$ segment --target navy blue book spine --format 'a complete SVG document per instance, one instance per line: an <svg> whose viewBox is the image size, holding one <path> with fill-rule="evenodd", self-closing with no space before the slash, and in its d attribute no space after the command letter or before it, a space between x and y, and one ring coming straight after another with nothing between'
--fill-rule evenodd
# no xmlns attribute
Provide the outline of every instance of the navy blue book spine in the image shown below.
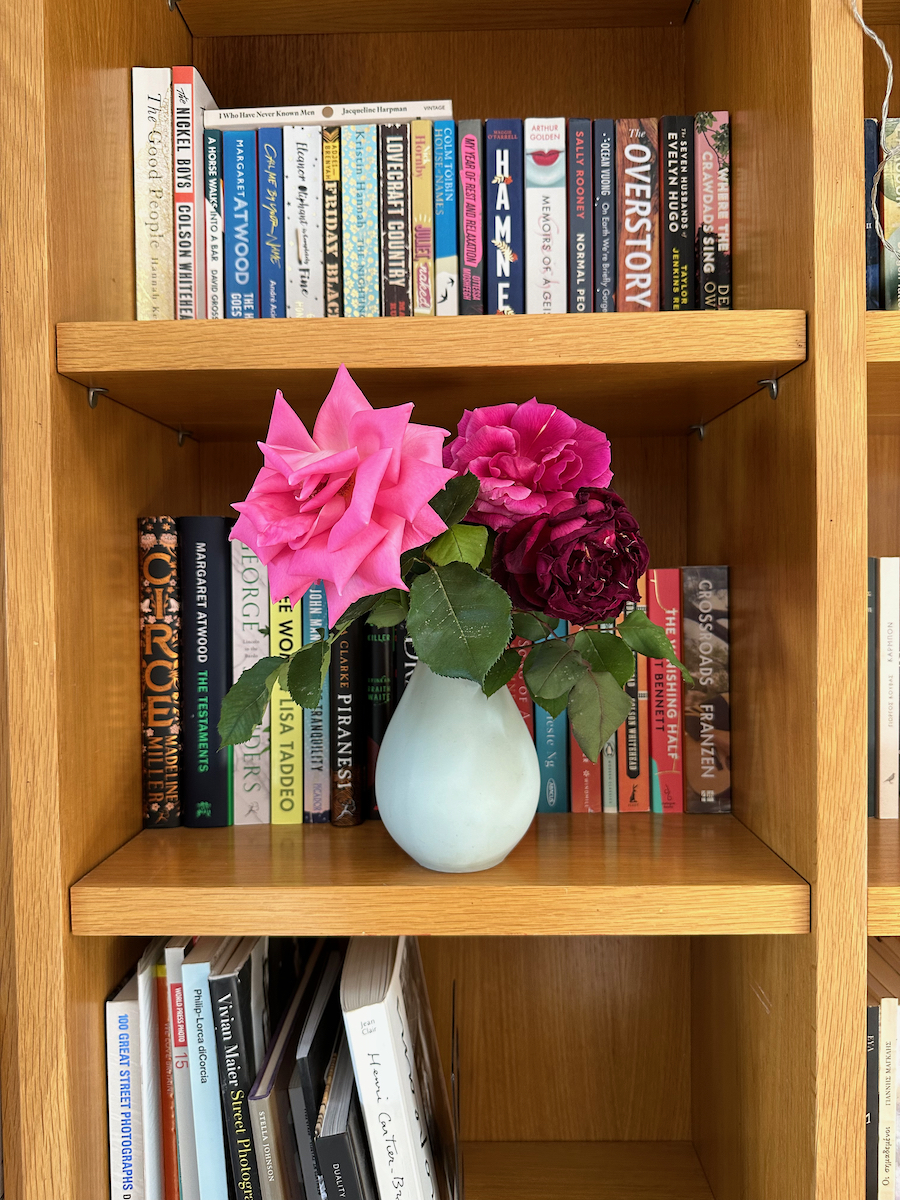
<svg viewBox="0 0 900 1200"><path fill-rule="evenodd" d="M227 826L233 823L231 750L219 750L218 725L221 705L231 681L231 570L229 536L232 521L223 517L181 517L177 521L182 589L181 693L182 773L182 824L195 827Z"/></svg>
<svg viewBox="0 0 900 1200"><path fill-rule="evenodd" d="M260 316L259 279L256 131L224 130L223 135L223 194L225 218L224 255L226 305L225 310L227 318L256 318Z"/></svg>
<svg viewBox="0 0 900 1200"><path fill-rule="evenodd" d="M594 120L593 134L594 206L594 249L595 257L594 280L595 295L594 310L598 312L616 312L617 255L616 224L616 173L615 164L616 152L615 121L611 119Z"/></svg>
<svg viewBox="0 0 900 1200"><path fill-rule="evenodd" d="M285 300L283 146L282 128L259 129L258 137L260 284L260 311L264 318L286 317Z"/></svg>
<svg viewBox="0 0 900 1200"><path fill-rule="evenodd" d="M877 817L878 776L877 753L877 734L879 721L878 698L878 661L879 657L878 640L878 559L871 556L868 560L867 602L867 624L868 646L867 681L868 714L867 735L867 766L868 770L867 809L869 817Z"/></svg>
<svg viewBox="0 0 900 1200"><path fill-rule="evenodd" d="M568 312L592 312L594 307L593 254L593 203L592 136L591 121L587 119L569 119L568 124L567 152L568 156L568 307Z"/></svg>
<svg viewBox="0 0 900 1200"><path fill-rule="evenodd" d="M487 294L485 312L504 315L525 313L524 264L524 185L523 122L519 119L488 119L485 124L485 177L487 182L485 269Z"/></svg>
<svg viewBox="0 0 900 1200"><path fill-rule="evenodd" d="M881 295L880 245L875 226L872 202L872 194L875 174L878 165L879 151L878 122L868 117L864 122L865 150L866 273L866 309L875 310L882 308Z"/></svg>

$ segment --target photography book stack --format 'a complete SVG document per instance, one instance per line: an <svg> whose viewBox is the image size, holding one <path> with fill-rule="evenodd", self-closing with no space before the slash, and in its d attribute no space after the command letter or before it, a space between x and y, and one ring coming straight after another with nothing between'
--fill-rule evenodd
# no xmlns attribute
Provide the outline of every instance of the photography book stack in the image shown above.
<svg viewBox="0 0 900 1200"><path fill-rule="evenodd" d="M731 124L727 111L641 118L533 117L454 120L450 100L220 110L194 67L132 68L137 318L152 320L451 315L731 309Z"/></svg>
<svg viewBox="0 0 900 1200"><path fill-rule="evenodd" d="M133 972L105 1002L111 1195L116 1200L310 1200L458 1200L458 1149L418 945L414 937L323 939L186 937L152 940Z"/></svg>

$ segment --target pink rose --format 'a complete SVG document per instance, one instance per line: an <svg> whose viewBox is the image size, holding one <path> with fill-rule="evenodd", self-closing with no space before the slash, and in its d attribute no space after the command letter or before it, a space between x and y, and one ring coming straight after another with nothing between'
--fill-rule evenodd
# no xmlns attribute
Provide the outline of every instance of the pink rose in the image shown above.
<svg viewBox="0 0 900 1200"><path fill-rule="evenodd" d="M441 467L441 449L447 430L409 423L413 404L374 410L342 364L317 417L312 437L278 391L266 441L259 444L265 461L246 500L232 506L241 513L230 536L250 547L267 567L272 600L289 597L294 606L315 581L324 580L331 626L356 599L395 588L407 590L400 575L400 554L429 541L447 527L428 503L456 472Z"/></svg>
<svg viewBox="0 0 900 1200"><path fill-rule="evenodd" d="M606 487L612 479L609 442L604 434L550 405L538 403L534 397L523 405L507 404L466 411L459 424L457 437L444 449L444 463L460 475L470 470L480 481L479 494L466 520L482 523L496 530L507 529L526 516L551 515L574 504L577 491L583 487Z"/></svg>

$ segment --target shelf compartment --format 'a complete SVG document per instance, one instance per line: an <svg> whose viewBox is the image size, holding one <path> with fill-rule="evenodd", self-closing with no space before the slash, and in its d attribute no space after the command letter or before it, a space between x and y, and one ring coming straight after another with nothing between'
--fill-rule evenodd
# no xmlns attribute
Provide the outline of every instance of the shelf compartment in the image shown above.
<svg viewBox="0 0 900 1200"><path fill-rule="evenodd" d="M869 818L868 823L868 932L869 936L887 936L900 934L900 821Z"/></svg>
<svg viewBox="0 0 900 1200"><path fill-rule="evenodd" d="M865 0L860 8L867 23L871 25L879 25L900 23L900 0Z"/></svg>
<svg viewBox="0 0 900 1200"><path fill-rule="evenodd" d="M353 0L338 7L327 0L273 0L261 7L256 0L179 0L178 8L194 38L318 33L565 28L681 26L693 0L563 0L549 5L538 0L522 0L515 6L492 0L395 0L387 6L383 0Z"/></svg>
<svg viewBox="0 0 900 1200"><path fill-rule="evenodd" d="M771 310L721 313L569 314L411 319L331 319L60 324L57 331L59 372L85 385L106 388L110 397L173 428L189 429L198 440L231 440L263 437L276 387L306 421L314 417L342 361L376 407L416 401L418 420L455 424L463 409L480 403L523 402L533 395L597 423L611 435L685 433L759 390L759 379L780 376L806 358L806 323L803 311Z"/></svg>
<svg viewBox="0 0 900 1200"><path fill-rule="evenodd" d="M900 312L890 311L868 311L865 315L866 340L868 425L870 433L900 433Z"/></svg>
<svg viewBox="0 0 900 1200"><path fill-rule="evenodd" d="M80 935L154 935L185 928L196 934L441 935L632 935L801 933L809 930L809 886L735 818L729 816L585 815L539 814L525 838L504 863L490 871L467 875L437 874L420 867L395 845L378 821L342 831L328 826L267 826L143 831L71 888L71 930Z"/></svg>

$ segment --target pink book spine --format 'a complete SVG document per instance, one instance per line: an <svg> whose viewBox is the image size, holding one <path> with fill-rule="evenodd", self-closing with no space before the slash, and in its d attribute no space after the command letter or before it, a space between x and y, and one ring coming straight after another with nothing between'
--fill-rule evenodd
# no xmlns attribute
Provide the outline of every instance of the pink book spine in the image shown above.
<svg viewBox="0 0 900 1200"><path fill-rule="evenodd" d="M679 669L667 660L651 659L648 663L650 682L650 751L655 767L654 774L658 782L662 812L682 812L684 808L684 789L682 743L683 719L682 683ZM665 630L678 658L682 660L681 578L678 568L652 569L648 572L647 603L649 620Z"/></svg>
<svg viewBox="0 0 900 1200"><path fill-rule="evenodd" d="M717 274L716 200L718 176L718 162L714 147L707 137L703 121L695 122L695 157L694 161L695 179L696 262L697 278L696 309L715 311L718 307ZM698 114L701 118L709 114Z"/></svg>
<svg viewBox="0 0 900 1200"><path fill-rule="evenodd" d="M534 704L524 680L521 663L519 669L513 678L507 685L520 711L533 741L535 735ZM516 648L525 644L522 638L514 638L511 644L512 648Z"/></svg>

